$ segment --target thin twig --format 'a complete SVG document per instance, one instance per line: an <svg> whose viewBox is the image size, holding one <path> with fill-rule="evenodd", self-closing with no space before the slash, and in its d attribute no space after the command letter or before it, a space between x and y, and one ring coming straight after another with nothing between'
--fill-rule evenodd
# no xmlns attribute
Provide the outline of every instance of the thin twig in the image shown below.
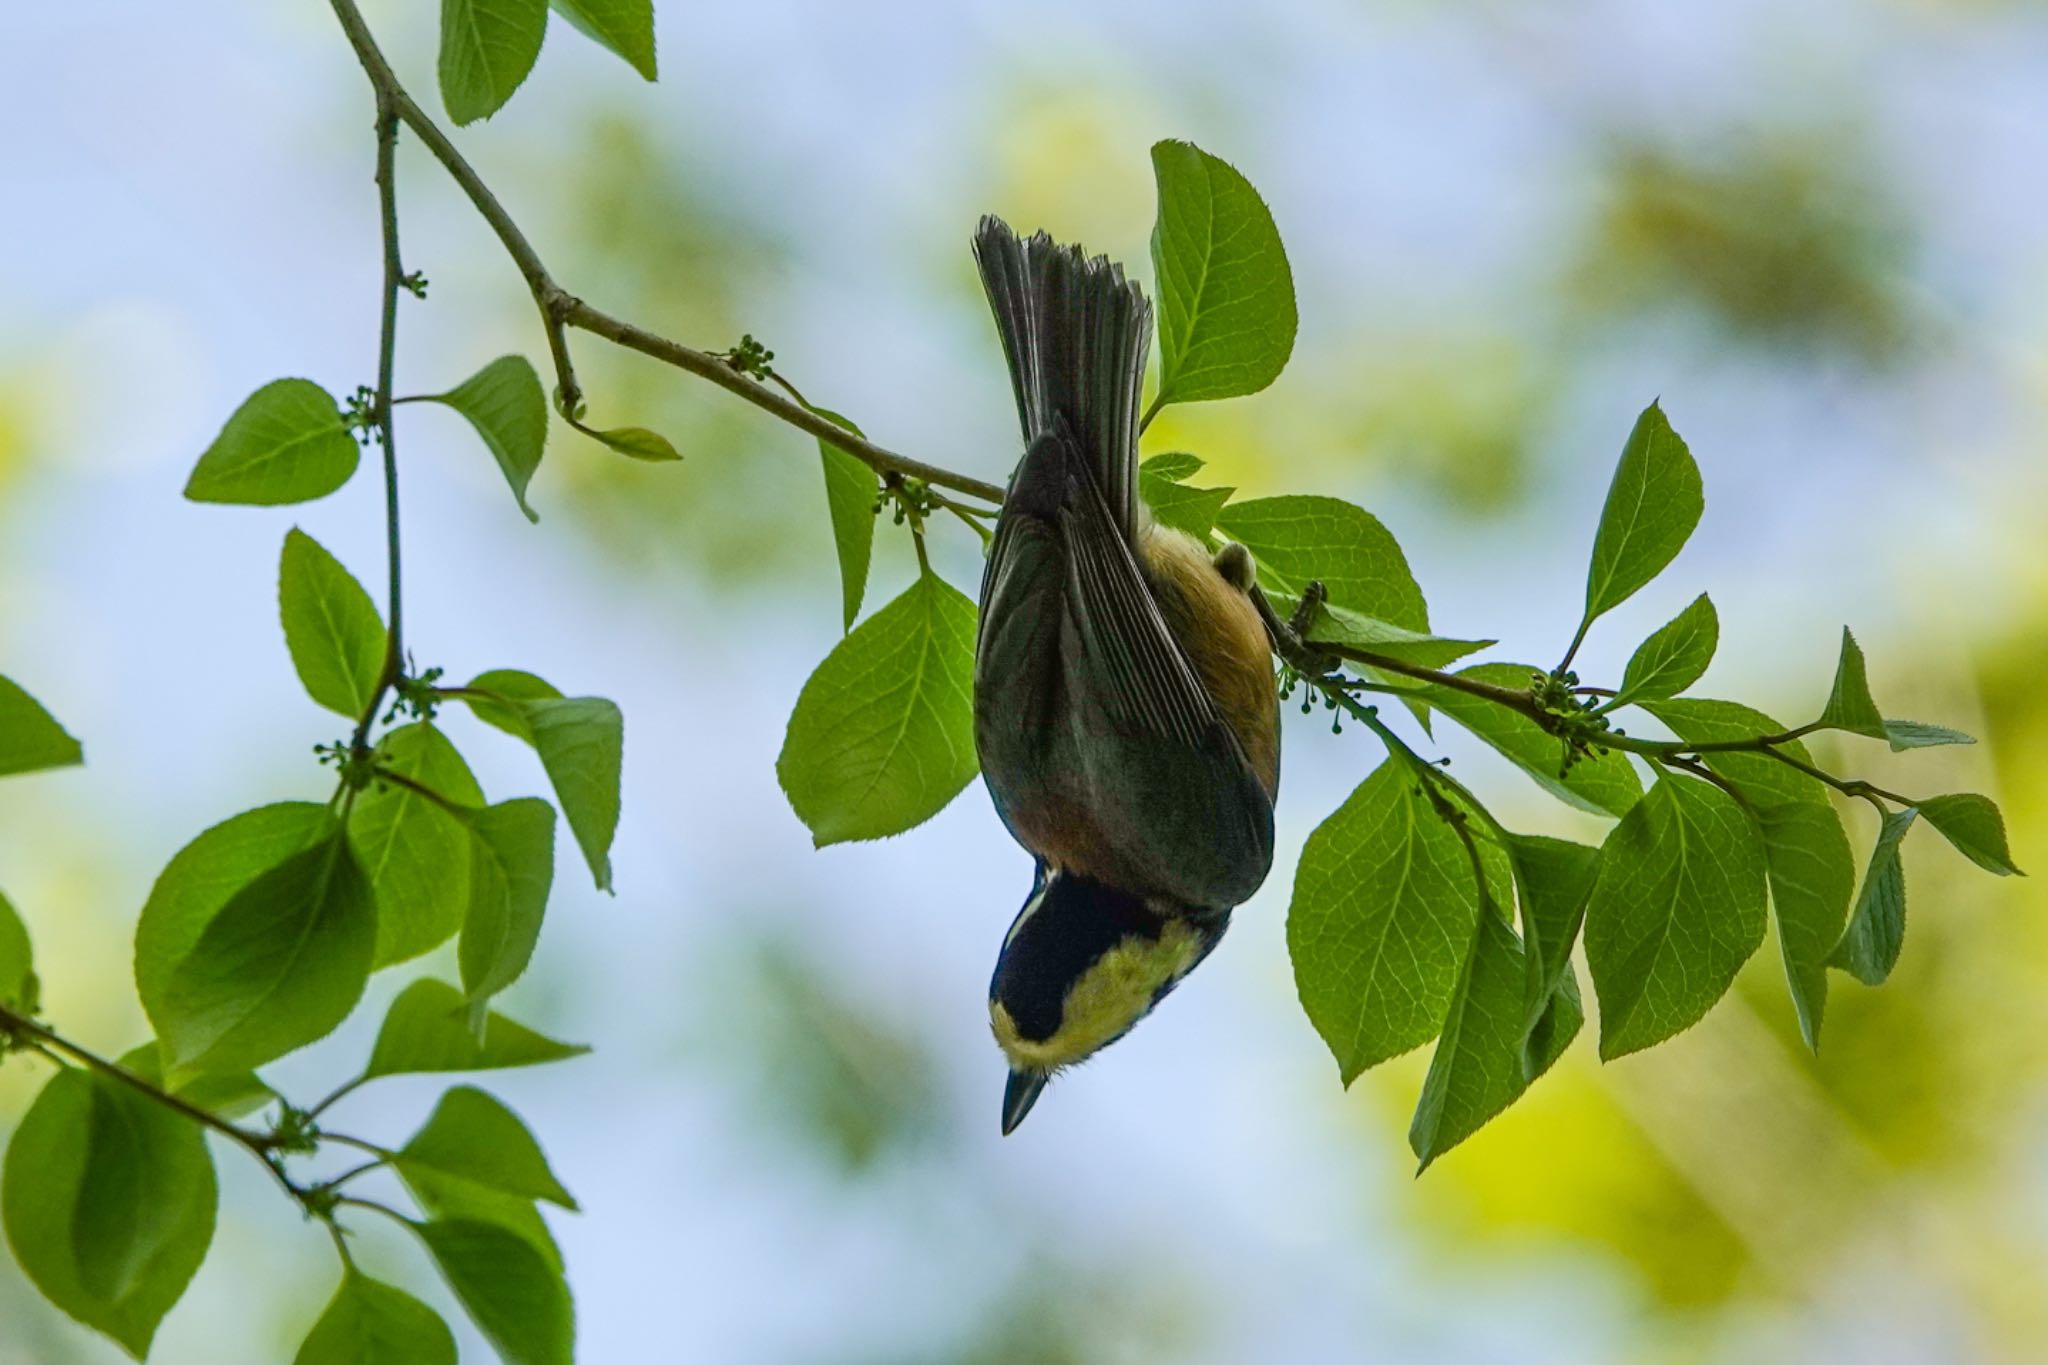
<svg viewBox="0 0 2048 1365"><path fill-rule="evenodd" d="M331 0L331 5L359 61L378 94L448 172L499 239L526 282L540 312L556 372L558 406L568 413L580 412L582 397L569 352L566 328L575 327L655 358L717 385L811 435L831 441L880 472L898 472L994 502L1002 500L1001 486L898 455L840 427L793 399L732 368L716 354L690 347L616 318L582 301L557 283L512 216L449 139L404 88L377 45L353 0Z"/></svg>
<svg viewBox="0 0 2048 1365"><path fill-rule="evenodd" d="M398 479L394 440L393 397L398 296L403 286L404 273L399 248L395 156L400 117L391 97L380 89L377 93L377 186L379 195L383 266L383 292L376 394L373 402L384 471L388 580L388 620L386 654L376 687L359 719L351 741L351 750L361 752L385 696L400 677L403 667L402 588Z"/></svg>

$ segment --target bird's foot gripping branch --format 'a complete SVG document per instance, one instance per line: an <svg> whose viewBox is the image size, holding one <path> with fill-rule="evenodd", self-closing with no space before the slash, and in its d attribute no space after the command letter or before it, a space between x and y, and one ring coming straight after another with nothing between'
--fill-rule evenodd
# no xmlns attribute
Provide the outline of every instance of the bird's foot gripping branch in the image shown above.
<svg viewBox="0 0 2048 1365"><path fill-rule="evenodd" d="M377 373L344 404L303 378L263 385L229 419L186 485L194 502L276 506L323 497L351 479L367 444L381 454L387 543L386 612L311 536L287 532L279 572L284 641L308 696L347 727L316 756L335 770L327 799L265 805L214 824L171 858L140 910L135 983L156 1037L115 1057L77 1042L46 1017L25 922L0 899L0 1064L54 1068L6 1149L0 1212L14 1256L51 1303L141 1358L210 1249L218 1195L209 1132L246 1156L334 1242L339 1287L297 1352L298 1365L359 1361L365 1340L410 1360L453 1362L453 1336L432 1308L359 1269L349 1240L369 1214L417 1235L469 1316L507 1361L553 1365L573 1356L573 1311L560 1257L537 1204L574 1205L521 1120L481 1088L451 1087L412 1135L391 1146L338 1126L339 1105L360 1086L389 1075L517 1068L579 1054L490 1008L532 959L553 880L557 806L598 887L608 889L624 727L610 701L565 695L529 673L492 669L457 687L414 665L403 628L395 410L437 401L469 419L522 511L548 435L548 397L531 363L502 356L446 391L398 396L394 369L400 302L427 297L426 276L401 263L395 144L409 132L453 180L520 270L538 312L560 417L629 458L675 460L667 440L638 426L591 426L568 344L580 332L650 356L723 389L818 440L848 632L800 691L777 769L792 805L820 844L898 834L930 818L972 780L975 604L931 569L923 544L938 512L986 543L1003 487L885 450L788 383L762 344L699 350L597 309L558 284L511 215L388 65L352 0L329 1L371 89L383 269ZM1291 695L1374 734L1386 757L1302 848L1287 929L1302 1000L1348 1081L1377 1062L1437 1039L1410 1139L1426 1163L1500 1111L1570 1043L1583 1017L1572 957L1580 939L1601 1007L1603 1057L1644 1049L1697 1021L1761 944L1772 912L1801 1030L1817 1043L1830 968L1880 983L1899 957L1904 913L1901 841L1920 817L1975 864L2013 873L1997 809L1974 793L1908 797L1821 768L1801 738L1829 728L1901 749L1970 742L1954 730L1885 717L1870 699L1861 652L1845 631L1834 688L1814 719L1792 729L1737 702L1686 696L1713 656L1717 621L1704 595L1639 646L1613 687L1582 684L1571 664L1589 627L1669 564L1701 515L1699 472L1654 404L1631 433L1596 533L1582 621L1557 667L1465 662L1489 642L1438 636L1394 537L1366 510L1320 495L1248 499L1195 482L1203 461L1180 451L1144 459L1135 481L1152 519L1209 545L1250 550ZM1279 377L1297 324L1290 270L1270 213L1241 174L1188 143L1153 148L1160 209L1152 246L1161 365L1143 425L1169 404L1246 395ZM1564 803L1616 821L1599 847L1507 831L1474 793L1399 737L1367 695L1467 727ZM512 96L542 49L548 3L442 0L441 100L458 125L488 116ZM421 976L396 995L367 1060L310 1103L283 1096L258 1071L331 1033L357 1007L369 976L454 940L456 982ZM532 748L555 799L487 800L436 714L450 700ZM82 763L82 746L26 691L0 676L0 777ZM656 70L649 0L552 5L650 80ZM877 513L887 509L919 549L916 577L862 620ZM1833 794L1869 801L1884 818L1861 885ZM1646 739L1622 727L1638 711L1673 736Z"/></svg>

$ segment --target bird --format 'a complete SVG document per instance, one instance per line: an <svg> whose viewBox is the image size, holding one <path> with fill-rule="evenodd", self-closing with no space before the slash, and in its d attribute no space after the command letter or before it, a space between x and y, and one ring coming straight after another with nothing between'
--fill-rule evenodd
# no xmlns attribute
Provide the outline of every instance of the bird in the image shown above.
<svg viewBox="0 0 2048 1365"><path fill-rule="evenodd" d="M1032 889L1007 931L989 986L990 1025L1010 1068L1001 1111L1005 1136L1021 1124L1052 1076L1122 1037L1217 947L1236 908L1256 892L1271 868L1280 759L1279 711L1269 630L1250 551L1228 540L1214 553L1196 537L1156 522L1137 494L1139 408L1152 327L1152 304L1118 264L1038 232L1027 240L996 216L983 217L971 243L1014 390L1025 443L996 519L980 588L973 688L974 736L983 777L1001 821L1035 861Z"/></svg>

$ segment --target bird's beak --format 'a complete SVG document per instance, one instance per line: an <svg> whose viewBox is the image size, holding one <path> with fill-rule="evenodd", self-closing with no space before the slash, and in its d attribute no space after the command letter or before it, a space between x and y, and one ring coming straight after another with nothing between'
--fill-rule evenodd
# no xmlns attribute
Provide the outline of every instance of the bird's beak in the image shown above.
<svg viewBox="0 0 2048 1365"><path fill-rule="evenodd" d="M1013 1069L1009 1074L1003 1102L1002 1132L1006 1137L1017 1128L1034 1105L1049 1079L1048 1073Z"/></svg>

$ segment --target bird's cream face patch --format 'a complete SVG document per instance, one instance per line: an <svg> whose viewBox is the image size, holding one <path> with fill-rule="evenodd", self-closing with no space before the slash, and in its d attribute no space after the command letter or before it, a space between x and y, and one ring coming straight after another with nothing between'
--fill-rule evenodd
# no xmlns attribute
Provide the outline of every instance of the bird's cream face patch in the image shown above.
<svg viewBox="0 0 2048 1365"><path fill-rule="evenodd" d="M1160 989L1180 979L1201 956L1202 935L1181 919L1170 919L1156 940L1130 936L1102 955L1070 987L1064 999L1060 1026L1051 1037L1038 1041L1021 1037L1006 1007L991 1001L991 1020L996 1039L1013 1069L1047 1072L1078 1062L1121 1035L1148 1009Z"/></svg>

